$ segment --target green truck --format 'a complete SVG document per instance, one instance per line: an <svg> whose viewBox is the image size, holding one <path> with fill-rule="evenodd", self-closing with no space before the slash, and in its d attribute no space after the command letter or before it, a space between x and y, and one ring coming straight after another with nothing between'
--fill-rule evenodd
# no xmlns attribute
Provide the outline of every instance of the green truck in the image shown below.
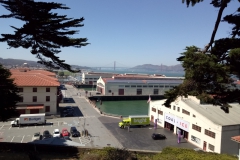
<svg viewBox="0 0 240 160"><path fill-rule="evenodd" d="M124 119L120 122L119 123L119 127L122 128L133 126L140 126L138 127L150 125L150 119L148 115L131 115L133 116L129 116L128 118L122 118Z"/></svg>

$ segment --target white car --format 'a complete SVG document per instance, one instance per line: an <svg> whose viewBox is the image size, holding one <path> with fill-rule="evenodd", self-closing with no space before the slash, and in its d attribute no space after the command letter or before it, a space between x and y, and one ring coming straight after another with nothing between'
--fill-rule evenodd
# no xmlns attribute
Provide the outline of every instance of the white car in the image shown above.
<svg viewBox="0 0 240 160"><path fill-rule="evenodd" d="M35 132L32 138L32 141L39 140L40 140L40 135L41 137L40 132L37 132L36 134Z"/></svg>
<svg viewBox="0 0 240 160"><path fill-rule="evenodd" d="M53 137L60 137L61 133L60 133L59 129L54 129L53 133Z"/></svg>

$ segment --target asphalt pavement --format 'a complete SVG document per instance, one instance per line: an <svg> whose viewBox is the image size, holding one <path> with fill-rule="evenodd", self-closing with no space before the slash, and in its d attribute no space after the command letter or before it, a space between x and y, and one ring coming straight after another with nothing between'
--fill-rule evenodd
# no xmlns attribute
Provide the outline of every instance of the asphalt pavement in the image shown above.
<svg viewBox="0 0 240 160"><path fill-rule="evenodd" d="M71 137L72 141L77 143L81 146L96 148L94 147L100 148L109 146L119 148L124 148L137 150L160 151L164 148L168 146L180 147L185 148L196 148L195 146L183 139L179 145L177 142L177 136L171 132L165 129L161 128L154 129L153 125L146 127L140 128L120 129L118 126L118 122L122 120L118 117L110 117L100 114L99 110L95 106L90 103L88 99L84 90L80 89L80 90L70 85L64 85L67 87L64 91L65 96L71 99L66 103L60 103L60 110L66 106L70 106L74 108L74 115L70 117L63 117L51 119L47 119L48 125L40 126L12 127L9 122L0 123L0 142L10 142L27 143L32 141L33 134L37 132L41 133L45 130L49 130L51 134L54 129L60 129L67 128L69 131L71 126L75 126L82 134L82 131L87 130L89 134L84 136L78 137ZM165 140L154 140L150 137L152 133L161 133L166 135L167 139ZM97 91L89 91L93 96Z"/></svg>

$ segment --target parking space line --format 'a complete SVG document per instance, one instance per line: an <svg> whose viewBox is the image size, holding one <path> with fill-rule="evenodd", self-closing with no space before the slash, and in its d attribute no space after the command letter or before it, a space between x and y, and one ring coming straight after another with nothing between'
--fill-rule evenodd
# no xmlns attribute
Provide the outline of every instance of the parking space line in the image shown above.
<svg viewBox="0 0 240 160"><path fill-rule="evenodd" d="M0 128L0 131L2 129L4 125Z"/></svg>
<svg viewBox="0 0 240 160"><path fill-rule="evenodd" d="M80 137L79 138L80 144L82 144Z"/></svg>
<svg viewBox="0 0 240 160"><path fill-rule="evenodd" d="M12 142L15 136L14 135L11 141Z"/></svg>
<svg viewBox="0 0 240 160"><path fill-rule="evenodd" d="M9 129L10 130L12 127L9 128Z"/></svg>
<svg viewBox="0 0 240 160"><path fill-rule="evenodd" d="M58 122L58 127L59 125L59 120Z"/></svg>
<svg viewBox="0 0 240 160"><path fill-rule="evenodd" d="M25 136L26 135L24 135L21 141L21 143L22 143Z"/></svg>

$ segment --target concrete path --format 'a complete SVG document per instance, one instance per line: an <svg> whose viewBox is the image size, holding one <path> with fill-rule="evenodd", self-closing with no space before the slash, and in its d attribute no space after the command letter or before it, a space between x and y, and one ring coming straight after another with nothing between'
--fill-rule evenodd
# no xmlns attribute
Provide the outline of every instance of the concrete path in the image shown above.
<svg viewBox="0 0 240 160"><path fill-rule="evenodd" d="M83 116L84 117L79 117L79 123L82 125L79 125L80 130L82 130L86 129L90 135L91 140L90 143L85 144L85 146L90 147L100 147L100 148L109 146L119 148L123 148L122 144L117 140L107 128L103 125L99 119L99 117L103 117L102 116L99 112L93 105L89 103L88 99L85 98L85 91L83 90L79 90L74 87L70 85L65 85L67 90L65 90L66 94L71 98L73 99L75 103L70 105L78 106L78 107L81 112ZM64 103L60 105L62 106L65 105L69 105Z"/></svg>

